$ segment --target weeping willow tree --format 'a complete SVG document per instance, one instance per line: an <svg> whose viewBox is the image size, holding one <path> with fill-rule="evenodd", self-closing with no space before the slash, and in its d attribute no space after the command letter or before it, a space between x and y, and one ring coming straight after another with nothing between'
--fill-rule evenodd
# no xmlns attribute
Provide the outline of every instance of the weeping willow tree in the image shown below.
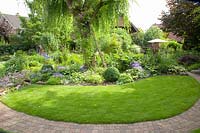
<svg viewBox="0 0 200 133"><path fill-rule="evenodd" d="M109 34L110 30L116 27L118 23L119 17L123 17L126 26L128 26L128 16L129 0L34 0L41 3L43 7L43 15L46 21L50 25L56 25L71 18L73 19L72 24L73 22L73 37L81 40L81 47L83 55L84 55L85 65L90 66L91 64L92 57L95 52L99 52L99 55L105 67L106 65L104 61L103 56L103 55L100 50L98 44L98 39L102 34L106 35Z"/></svg>

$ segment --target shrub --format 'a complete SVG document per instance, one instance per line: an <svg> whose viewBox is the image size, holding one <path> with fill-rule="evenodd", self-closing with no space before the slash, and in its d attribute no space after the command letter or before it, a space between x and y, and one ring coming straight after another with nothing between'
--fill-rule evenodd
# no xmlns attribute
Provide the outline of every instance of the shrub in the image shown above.
<svg viewBox="0 0 200 133"><path fill-rule="evenodd" d="M171 74L182 74L180 75L185 74L186 74L186 69L182 66L174 65L170 65L168 69L168 73Z"/></svg>
<svg viewBox="0 0 200 133"><path fill-rule="evenodd" d="M61 80L63 80L59 77L52 77L54 76L50 77L47 81L46 84L51 85L60 85L61 84Z"/></svg>
<svg viewBox="0 0 200 133"><path fill-rule="evenodd" d="M96 84L100 84L103 83L103 77L98 74L93 74L95 73L88 75L85 76L84 81L88 83Z"/></svg>
<svg viewBox="0 0 200 133"><path fill-rule="evenodd" d="M144 37L145 33L142 31L138 31L140 32L137 32L133 34L132 35L133 43L139 45L139 46L143 46L144 44Z"/></svg>
<svg viewBox="0 0 200 133"><path fill-rule="evenodd" d="M190 70L188 71L200 69L200 63L196 63L194 64L193 64L187 67L189 68L186 69Z"/></svg>
<svg viewBox="0 0 200 133"><path fill-rule="evenodd" d="M5 61L7 61L11 58L10 55L3 55L1 56L0 57L0 62Z"/></svg>
<svg viewBox="0 0 200 133"><path fill-rule="evenodd" d="M52 73L44 73L38 72L30 75L30 79L32 83L38 83L36 82L41 81L45 82L49 80L49 79L52 75Z"/></svg>
<svg viewBox="0 0 200 133"><path fill-rule="evenodd" d="M44 57L39 55L40 54L33 54L35 55L27 56L27 64L29 68L28 69L32 71L32 69L35 69L37 67L38 68L42 67L43 64L45 64L45 58Z"/></svg>
<svg viewBox="0 0 200 133"><path fill-rule="evenodd" d="M14 45L11 44L7 45L2 45L0 48L0 56L3 55L9 54L7 55L12 54L13 54L19 50L26 51L30 50L31 49L36 49L36 45L30 44L16 44Z"/></svg>
<svg viewBox="0 0 200 133"><path fill-rule="evenodd" d="M69 54L68 57L66 64L70 66L73 65L75 65L79 67L80 69L80 67L84 62L83 63L83 59L82 55L76 54Z"/></svg>
<svg viewBox="0 0 200 133"><path fill-rule="evenodd" d="M35 67L40 66L40 63L37 61L30 61L29 63L28 61L28 66L31 67Z"/></svg>
<svg viewBox="0 0 200 133"><path fill-rule="evenodd" d="M80 72L80 68L81 69L80 65L76 64L72 64L72 65L66 67L60 66L57 68L57 72L59 72L63 74L64 75L72 75L70 74Z"/></svg>
<svg viewBox="0 0 200 133"><path fill-rule="evenodd" d="M52 75L52 73L42 73L42 76L41 81L46 82Z"/></svg>
<svg viewBox="0 0 200 133"><path fill-rule="evenodd" d="M23 52L21 51L16 52L13 56L12 56L10 60L9 60L5 63L6 73L6 74L11 73L17 72L21 71L27 67L27 61L25 56L27 55Z"/></svg>
<svg viewBox="0 0 200 133"><path fill-rule="evenodd" d="M124 71L130 68L130 64L134 59L134 61L138 61L141 60L143 55L141 54L136 55L138 54L125 53L125 52L123 53L115 54L108 56L108 57L106 60L106 61L106 63L107 61L109 66L113 66L117 68L119 68L117 69L121 72L125 72ZM109 59L108 61L107 59Z"/></svg>
<svg viewBox="0 0 200 133"><path fill-rule="evenodd" d="M107 69L103 74L104 79L109 82L113 82L117 81L120 75L120 74L118 69L114 67L111 67Z"/></svg>
<svg viewBox="0 0 200 133"><path fill-rule="evenodd" d="M94 73L95 72L100 75L104 75L102 74L104 73L106 69L102 67L98 67L94 69Z"/></svg>
<svg viewBox="0 0 200 133"><path fill-rule="evenodd" d="M178 60L180 64L187 65L187 66L195 63L200 61L200 58L198 56L190 55L186 55L180 58L178 59L180 60Z"/></svg>
<svg viewBox="0 0 200 133"><path fill-rule="evenodd" d="M169 48L171 48L175 50L176 52L176 50L181 48L183 46L181 44L175 41L170 41L167 46Z"/></svg>
<svg viewBox="0 0 200 133"><path fill-rule="evenodd" d="M48 64L44 64L41 69L40 72L43 73L53 73L54 70L52 65Z"/></svg>
<svg viewBox="0 0 200 133"><path fill-rule="evenodd" d="M64 59L62 53L63 52L57 51L55 53L54 51L53 57L53 61L56 63L60 64L64 62Z"/></svg>
<svg viewBox="0 0 200 133"><path fill-rule="evenodd" d="M40 73L33 73L35 74L31 74L30 77L31 83L37 83L37 82L42 80L42 74Z"/></svg>
<svg viewBox="0 0 200 133"><path fill-rule="evenodd" d="M121 84L119 85L129 83L133 81L133 80L130 74L123 73L123 75L122 73L117 81L117 84Z"/></svg>
<svg viewBox="0 0 200 133"><path fill-rule="evenodd" d="M143 69L134 68L126 70L126 73L131 75L132 77L132 79L136 80L140 78L144 78L148 76L147 72Z"/></svg>
<svg viewBox="0 0 200 133"><path fill-rule="evenodd" d="M3 62L0 62L0 78L4 76L6 71L6 69Z"/></svg>
<svg viewBox="0 0 200 133"><path fill-rule="evenodd" d="M153 39L159 38L163 38L164 35L162 30L158 27L157 26L153 26L151 27L145 32L144 37L144 44L146 47L149 43L147 42Z"/></svg>
<svg viewBox="0 0 200 133"><path fill-rule="evenodd" d="M156 64L158 67L158 72L166 74L167 73L168 73L169 66L173 65L177 65L177 61L176 60L173 56L173 54L170 54L166 53L165 49L164 51L159 52L157 56L153 58L157 58L157 64Z"/></svg>
<svg viewBox="0 0 200 133"><path fill-rule="evenodd" d="M69 78L69 82L79 84L79 83L83 83L84 81L84 75L83 74L79 72L75 72L74 74L73 72Z"/></svg>
<svg viewBox="0 0 200 133"><path fill-rule="evenodd" d="M137 54L141 53L141 47L138 45L131 45L130 47L130 51Z"/></svg>

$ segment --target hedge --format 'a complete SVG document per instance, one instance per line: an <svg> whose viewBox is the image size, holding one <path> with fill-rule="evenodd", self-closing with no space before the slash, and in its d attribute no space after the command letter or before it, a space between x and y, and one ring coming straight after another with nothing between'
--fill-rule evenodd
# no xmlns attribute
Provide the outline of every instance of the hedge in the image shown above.
<svg viewBox="0 0 200 133"><path fill-rule="evenodd" d="M28 44L30 45L26 44L11 44L7 45L1 45L0 48L0 56L7 54L13 54L17 51L20 50L24 51L27 51L31 49L36 49L36 45Z"/></svg>

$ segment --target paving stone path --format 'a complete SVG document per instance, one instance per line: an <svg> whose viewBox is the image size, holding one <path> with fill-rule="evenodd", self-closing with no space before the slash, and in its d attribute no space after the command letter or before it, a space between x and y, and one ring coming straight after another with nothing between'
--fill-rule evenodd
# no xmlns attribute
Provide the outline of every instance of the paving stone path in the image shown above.
<svg viewBox="0 0 200 133"><path fill-rule="evenodd" d="M19 133L131 133L135 132L140 133L157 133L182 132L189 132L195 129L200 128L200 100L198 101L197 101L193 107L192 107L187 111L181 114L171 118L161 120L145 122L130 124L103 124L105 125L97 124L99 125L91 124L78 124L62 122L58 122L46 120L41 118L37 117L30 116L23 113L17 112L0 103L0 128L14 132ZM200 76L196 75L190 73L190 75L194 77L200 81Z"/></svg>

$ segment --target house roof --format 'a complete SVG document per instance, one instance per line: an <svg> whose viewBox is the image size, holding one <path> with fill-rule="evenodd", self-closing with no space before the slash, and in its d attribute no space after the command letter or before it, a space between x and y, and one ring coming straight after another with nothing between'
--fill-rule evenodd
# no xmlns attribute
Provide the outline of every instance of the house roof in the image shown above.
<svg viewBox="0 0 200 133"><path fill-rule="evenodd" d="M20 24L21 26L21 22L18 15L13 15L5 14L1 14L8 22L14 29L19 29L21 28Z"/></svg>

